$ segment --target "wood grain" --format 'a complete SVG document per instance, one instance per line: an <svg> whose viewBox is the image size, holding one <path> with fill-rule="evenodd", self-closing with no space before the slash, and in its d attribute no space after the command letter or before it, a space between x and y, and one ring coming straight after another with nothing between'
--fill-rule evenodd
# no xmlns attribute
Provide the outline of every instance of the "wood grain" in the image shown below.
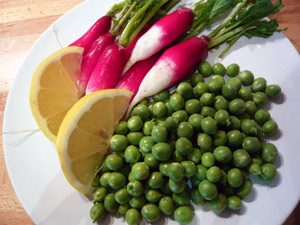
<svg viewBox="0 0 300 225"><path fill-rule="evenodd" d="M3 116L7 94L17 72L25 56L30 48L44 30L60 16L84 0L0 0L0 125L3 121ZM10 182L5 165L2 142L0 144L0 225L26 225L33 224L32 220L28 216L19 202L15 194ZM300 0L282 0L286 7L279 12L276 16L281 28L289 27L285 34L300 53ZM294 225L299 224L300 218L300 203L296 208L283 225ZM1 125L0 133L3 131Z"/></svg>

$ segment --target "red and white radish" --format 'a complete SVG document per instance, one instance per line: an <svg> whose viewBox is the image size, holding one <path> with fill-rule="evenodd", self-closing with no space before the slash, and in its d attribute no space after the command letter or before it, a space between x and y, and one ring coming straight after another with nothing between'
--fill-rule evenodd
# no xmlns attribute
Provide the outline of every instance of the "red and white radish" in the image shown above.
<svg viewBox="0 0 300 225"><path fill-rule="evenodd" d="M155 64L150 70L142 81L140 85L139 89L137 93L133 99L129 107L127 114L128 115L134 106L140 101L145 98L153 95L165 89L170 87L176 83L184 78L198 63L206 58L208 53L207 46L208 46L209 38L204 35L200 37L193 37L186 40L166 50L160 57Z"/></svg>
<svg viewBox="0 0 300 225"><path fill-rule="evenodd" d="M162 49L166 47L172 43L176 40L188 30L192 24L193 20L193 13L191 9L186 8L182 8L164 17L151 26L151 27L144 35L140 37L135 46L132 52L131 56L124 69L123 74L135 63L148 58L155 54Z"/></svg>
<svg viewBox="0 0 300 225"><path fill-rule="evenodd" d="M84 49L84 54L88 52L94 42L99 36L108 32L109 32L111 25L111 20L112 20L111 16L103 16L95 22L91 28L81 37L77 40L68 46L76 46L83 47Z"/></svg>
<svg viewBox="0 0 300 225"><path fill-rule="evenodd" d="M84 55L81 66L81 73L79 78L77 82L77 86L78 86L80 90L84 90L84 92L86 88L91 75L97 63L99 58L107 46L113 44L115 40L115 36L109 33L105 33L107 34L100 35L100 36L93 44L88 52Z"/></svg>
<svg viewBox="0 0 300 225"><path fill-rule="evenodd" d="M87 94L100 90L114 88L118 80L125 65L127 60L126 53L123 47L117 44L112 44L105 48L98 61L91 75L87 86L86 93Z"/></svg>
<svg viewBox="0 0 300 225"><path fill-rule="evenodd" d="M126 89L134 93L135 94L131 97L133 98L137 92L142 81L148 72L156 62L160 55L158 54L157 54L145 60L135 63L123 76L118 82L115 88L122 89Z"/></svg>

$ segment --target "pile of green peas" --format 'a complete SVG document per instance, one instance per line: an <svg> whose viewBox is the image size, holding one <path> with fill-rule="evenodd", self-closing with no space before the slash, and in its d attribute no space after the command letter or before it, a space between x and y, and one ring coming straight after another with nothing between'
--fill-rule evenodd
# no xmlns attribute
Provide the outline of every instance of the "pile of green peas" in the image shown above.
<svg viewBox="0 0 300 225"><path fill-rule="evenodd" d="M212 66L207 62L202 62L198 67L198 73L193 74L186 80L178 84L175 91L164 90L148 99L142 100L132 111L128 121L120 121L109 143L113 153L106 157L100 170L92 185L95 190L94 195L94 204L90 211L90 216L94 222L102 219L107 212L120 216L124 215L126 222L130 225L138 225L143 218L150 223L157 221L162 215L173 216L176 221L182 224L188 224L194 219L194 212L190 202L200 206L207 204L215 212L221 211L225 209L238 210L242 207L242 199L251 193L252 185L249 175L256 175L266 182L272 181L276 175L276 168L273 163L278 153L276 146L271 143L266 143L265 139L276 132L278 128L277 123L271 119L270 114L267 110L259 108L267 103L269 99L278 97L281 93L281 88L277 85L268 85L265 79L261 77L255 79L253 73L247 70L240 72L239 66L234 63L225 68L221 63L217 63ZM231 77L225 82L224 75ZM209 79L206 83L204 78Z"/></svg>

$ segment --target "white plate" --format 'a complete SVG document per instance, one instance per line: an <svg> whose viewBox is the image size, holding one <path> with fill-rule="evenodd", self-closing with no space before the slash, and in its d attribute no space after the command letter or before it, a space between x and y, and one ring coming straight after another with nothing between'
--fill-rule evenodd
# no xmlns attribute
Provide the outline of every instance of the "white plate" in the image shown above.
<svg viewBox="0 0 300 225"><path fill-rule="evenodd" d="M271 116L278 122L280 129L280 138L271 141L278 147L280 154L276 163L279 168L276 180L267 185L256 182L252 193L243 204L243 209L237 213L224 212L218 215L204 208L196 208L196 216L192 224L220 225L227 224L245 224L249 225L260 224L282 224L298 202L300 195L300 181L299 177L300 161L299 141L300 137L300 111L299 90L300 78L299 74L300 68L300 59L299 55L288 39L280 32L268 39L254 38L250 40L243 38L238 41L222 62L225 66L235 62L239 64L242 70L248 69L254 72L256 77L261 76L265 77L269 83L279 84L282 88L283 94L282 98L270 104ZM13 186L17 195L28 214L36 224L63 225L74 224L92 224L89 213L92 202L85 196L74 190L66 181L60 167L54 144L49 141L41 132L29 134L17 134L3 135L4 151L8 172ZM38 128L29 108L29 93L31 80L34 70L43 59L60 48L56 38L55 30L61 45L66 46L80 36L102 15L106 12L115 1L89 0L76 7L62 17L46 30L29 52L17 76L9 94L6 106L3 131L18 131ZM104 224L125 224L123 219L107 218ZM213 62L217 55L216 53L209 53L208 61ZM175 223L174 221L162 219L160 223Z"/></svg>

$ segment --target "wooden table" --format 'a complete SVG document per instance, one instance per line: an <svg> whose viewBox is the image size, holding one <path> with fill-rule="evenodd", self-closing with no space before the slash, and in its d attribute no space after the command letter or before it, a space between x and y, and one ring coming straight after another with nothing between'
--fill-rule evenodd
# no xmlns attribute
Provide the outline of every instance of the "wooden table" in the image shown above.
<svg viewBox="0 0 300 225"><path fill-rule="evenodd" d="M9 89L20 66L25 56L32 45L45 29L59 17L84 0L0 0L0 124L2 124L6 99ZM20 204L16 196L12 187L6 170L3 153L2 140L0 143L0 225L8 225L19 224L17 225L34 224ZM280 13L276 15L281 28L289 27L285 33L300 53L300 0L283 0L285 7ZM287 225L294 225L299 224L300 218L300 202L297 207L284 224ZM1 125L0 133L3 131Z"/></svg>

